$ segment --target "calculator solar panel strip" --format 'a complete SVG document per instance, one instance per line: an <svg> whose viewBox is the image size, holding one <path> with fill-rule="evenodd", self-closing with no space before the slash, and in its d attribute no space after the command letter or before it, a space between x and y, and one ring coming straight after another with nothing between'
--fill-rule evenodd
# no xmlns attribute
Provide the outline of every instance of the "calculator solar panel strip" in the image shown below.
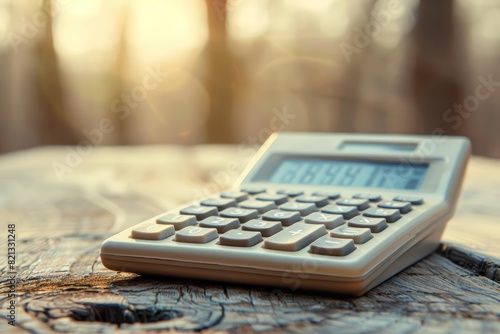
<svg viewBox="0 0 500 334"><path fill-rule="evenodd" d="M131 239L132 227L105 240L101 249L101 261L108 269L146 274L278 287L287 290L307 289L357 296L361 295L410 265L433 252L438 247L446 222L453 216L470 151L469 141L465 137L386 135L287 133L278 133L272 135L261 148L244 172L233 189L264 188L272 194L282 189L308 194L330 191L338 192L344 198L350 198L356 194L365 193L381 195L384 200L391 200L398 196L424 198L423 204L415 206L400 219L392 223L379 233L372 233L372 238L368 242L355 244L355 250L344 256L334 256L312 253L310 245L295 251L288 251L265 248L265 241L249 247L238 247L221 245L218 237L207 243L189 243L175 241L175 234L162 240ZM348 186L339 185L303 184L294 180L282 184L283 177L276 174L286 164L300 163L300 159L323 162L332 161L336 163L344 161L372 164L387 164L398 170L399 176L404 175L405 168L417 170L424 165L426 172L419 185L397 185L366 188L355 183ZM153 223L165 213L145 221ZM186 205L170 212L178 214ZM377 203L370 203L371 207L377 208Z"/></svg>

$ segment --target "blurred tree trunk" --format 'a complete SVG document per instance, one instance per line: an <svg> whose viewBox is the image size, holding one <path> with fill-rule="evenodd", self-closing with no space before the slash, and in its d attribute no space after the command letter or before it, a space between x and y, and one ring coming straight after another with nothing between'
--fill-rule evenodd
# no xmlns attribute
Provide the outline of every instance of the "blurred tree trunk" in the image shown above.
<svg viewBox="0 0 500 334"><path fill-rule="evenodd" d="M126 91L127 87L124 83L125 73L128 59L127 30L127 26L130 16L128 3L125 3L122 11L118 45L116 52L116 61L112 69L111 78L109 85L111 86L111 91L109 105L112 105L113 101L118 98ZM126 133L129 121L129 117L124 117L124 115L119 115L115 113L111 113L109 117L113 118L115 127L116 139L119 145L127 145L132 144L129 139L129 137Z"/></svg>
<svg viewBox="0 0 500 334"><path fill-rule="evenodd" d="M55 52L53 36L53 21L51 13L51 0L43 0L42 6L47 9L45 11L48 17L43 37L36 50L37 54L37 76L38 82L37 97L39 105L39 115L35 115L37 120L36 125L40 144L76 144L80 136L75 133L68 119L68 115L65 107L63 90L56 52Z"/></svg>
<svg viewBox="0 0 500 334"><path fill-rule="evenodd" d="M207 61L207 67L205 81L210 100L210 107L207 122L207 141L211 143L230 143L234 141L233 105L233 90L232 85L234 78L233 58L227 46L226 24L225 20L228 8L227 0L205 0L207 11L209 36L206 49Z"/></svg>
<svg viewBox="0 0 500 334"><path fill-rule="evenodd" d="M454 11L454 0L420 0L417 12L417 19L413 34L415 46L414 57L414 67L411 74L412 88L412 93L416 110L418 115L419 127L416 131L426 134L432 133L434 129L441 128L447 136L464 133L464 128L453 129L450 123L445 122L444 117L445 111L452 108L454 104L461 104L463 100L463 90L460 76L463 71L458 60L460 53L457 49L458 39Z"/></svg>
<svg viewBox="0 0 500 334"><path fill-rule="evenodd" d="M341 97L338 106L340 113L339 117L335 119L332 128L334 131L345 132L355 132L355 121L359 112L359 108L362 92L361 83L363 78L364 72L363 72L366 59L370 57L371 49L371 42L358 54L354 55L352 60L345 66L342 75L342 86L337 88ZM360 11L360 17L352 21L350 28L350 33L347 40L352 41L355 35L354 27L365 27L367 22L371 19L370 14L376 6L378 0L370 0Z"/></svg>

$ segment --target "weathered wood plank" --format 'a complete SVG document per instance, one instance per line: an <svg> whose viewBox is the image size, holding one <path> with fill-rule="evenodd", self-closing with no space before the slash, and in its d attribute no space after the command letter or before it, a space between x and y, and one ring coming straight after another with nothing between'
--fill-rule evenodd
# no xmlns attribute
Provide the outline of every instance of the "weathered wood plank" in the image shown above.
<svg viewBox="0 0 500 334"><path fill-rule="evenodd" d="M186 149L155 147L120 149L99 148L60 183L51 168L51 162L64 159L64 149L39 149L0 158L0 213L3 231L8 223L16 223L18 260L16 313L17 327L13 328L4 321L0 321L0 332L16 333L92 332L135 332L166 330L243 333L284 331L295 333L368 332L402 333L423 332L443 333L452 332L500 332L500 305L499 262L494 256L500 254L498 242L500 216L496 210L500 177L494 173L500 166L500 162L478 159L472 161L460 206L444 237L449 246L412 266L360 298L347 298L311 293L292 293L275 289L163 278L143 277L133 274L111 272L102 266L98 257L100 244L106 237L168 208L194 199L208 184L213 192L228 185L224 181L214 182L213 175L230 183L238 174L226 170L226 161L235 160L242 168L249 156L238 154L235 148L213 147ZM0 263L2 270L0 301L0 309L5 311L7 286L6 259L2 256ZM4 231L0 248L5 249ZM227 177L215 174L227 171Z"/></svg>

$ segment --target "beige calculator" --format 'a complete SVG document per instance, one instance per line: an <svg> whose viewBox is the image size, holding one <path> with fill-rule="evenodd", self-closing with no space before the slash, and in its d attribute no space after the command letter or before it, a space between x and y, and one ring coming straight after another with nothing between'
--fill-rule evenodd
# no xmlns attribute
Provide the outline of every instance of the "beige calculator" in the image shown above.
<svg viewBox="0 0 500 334"><path fill-rule="evenodd" d="M470 152L470 142L464 137L388 135L280 133L272 135L262 147L234 187L226 191L163 213L116 234L103 243L100 254L103 265L112 270L143 274L275 287L284 291L313 290L350 295L361 295L437 249L447 221L453 215Z"/></svg>

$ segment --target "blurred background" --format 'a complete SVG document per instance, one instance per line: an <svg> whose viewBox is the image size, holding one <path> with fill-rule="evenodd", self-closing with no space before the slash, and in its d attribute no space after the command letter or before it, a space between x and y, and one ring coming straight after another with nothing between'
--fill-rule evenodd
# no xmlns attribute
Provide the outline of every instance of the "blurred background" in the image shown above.
<svg viewBox="0 0 500 334"><path fill-rule="evenodd" d="M261 144L272 131L366 132L465 135L472 139L474 154L500 158L500 65L500 2L493 0L350 0L0 0L0 153L43 145L76 144L88 139L97 145L173 144L188 145L212 143Z"/></svg>

